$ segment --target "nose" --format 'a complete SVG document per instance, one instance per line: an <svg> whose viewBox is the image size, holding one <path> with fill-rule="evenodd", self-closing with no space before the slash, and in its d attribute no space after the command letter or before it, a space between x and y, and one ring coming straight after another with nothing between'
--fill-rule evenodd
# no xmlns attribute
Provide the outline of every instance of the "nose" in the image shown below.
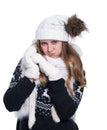
<svg viewBox="0 0 107 130"><path fill-rule="evenodd" d="M50 44L48 44L47 48L48 52L51 52L52 50L52 45Z"/></svg>

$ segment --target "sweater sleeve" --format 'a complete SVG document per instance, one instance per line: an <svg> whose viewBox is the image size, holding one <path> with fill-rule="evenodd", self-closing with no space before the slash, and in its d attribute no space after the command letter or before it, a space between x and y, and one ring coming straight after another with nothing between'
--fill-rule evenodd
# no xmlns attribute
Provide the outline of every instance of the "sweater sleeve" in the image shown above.
<svg viewBox="0 0 107 130"><path fill-rule="evenodd" d="M65 86L65 82L64 79L60 79L56 81L49 81L49 88L50 92L49 93L53 101L54 106L58 115L61 120L66 120L73 116L77 109L82 97L83 92L83 88L81 88L81 85L80 87L78 82L75 82L73 88L74 86L73 93L74 93L72 97L70 96L69 95Z"/></svg>
<svg viewBox="0 0 107 130"><path fill-rule="evenodd" d="M31 83L29 79L27 77L23 77L22 79L21 75L22 71L21 73L21 61L20 61L17 66L13 74L13 76L10 83L9 87L6 91L3 97L3 99L5 106L6 107L8 111L15 111L19 110L22 105L26 99L31 93L33 90L35 86L35 83Z"/></svg>

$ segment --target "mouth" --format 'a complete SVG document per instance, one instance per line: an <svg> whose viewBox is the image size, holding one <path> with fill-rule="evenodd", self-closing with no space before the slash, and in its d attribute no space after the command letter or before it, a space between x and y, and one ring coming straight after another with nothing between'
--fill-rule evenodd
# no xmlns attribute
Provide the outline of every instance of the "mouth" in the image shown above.
<svg viewBox="0 0 107 130"><path fill-rule="evenodd" d="M48 53L49 58L50 57L53 57L54 59L55 55L54 53Z"/></svg>

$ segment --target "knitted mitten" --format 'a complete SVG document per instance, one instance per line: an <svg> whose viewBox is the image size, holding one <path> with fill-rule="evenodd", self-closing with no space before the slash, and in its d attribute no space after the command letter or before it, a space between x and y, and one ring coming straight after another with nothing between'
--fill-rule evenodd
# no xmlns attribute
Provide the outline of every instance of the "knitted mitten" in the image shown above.
<svg viewBox="0 0 107 130"><path fill-rule="evenodd" d="M23 57L22 61L25 71L24 72L24 76L26 76L26 77L35 79L35 80L39 78L39 74L40 74L38 66L33 62L31 56L32 58L32 55L36 54L36 47L33 45L31 45L26 51Z"/></svg>
<svg viewBox="0 0 107 130"><path fill-rule="evenodd" d="M33 59L34 63L39 64L39 65L41 72L42 72L47 76L48 76L50 81L57 80L63 77L62 76L60 73L59 69L54 66L46 60L43 56L38 53L37 52L34 56L33 54L32 61Z"/></svg>

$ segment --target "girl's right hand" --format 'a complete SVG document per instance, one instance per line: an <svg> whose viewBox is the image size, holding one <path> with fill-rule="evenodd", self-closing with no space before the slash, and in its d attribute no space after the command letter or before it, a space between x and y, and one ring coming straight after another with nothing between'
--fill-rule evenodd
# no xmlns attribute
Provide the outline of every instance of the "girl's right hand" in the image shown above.
<svg viewBox="0 0 107 130"><path fill-rule="evenodd" d="M22 62L22 66L24 67L24 71L25 70L23 75L27 77L28 78L37 80L35 79L39 79L39 76L40 74L38 65L34 63L32 59L32 55L35 55L36 53L36 49L35 45L31 45L26 51L23 57Z"/></svg>

